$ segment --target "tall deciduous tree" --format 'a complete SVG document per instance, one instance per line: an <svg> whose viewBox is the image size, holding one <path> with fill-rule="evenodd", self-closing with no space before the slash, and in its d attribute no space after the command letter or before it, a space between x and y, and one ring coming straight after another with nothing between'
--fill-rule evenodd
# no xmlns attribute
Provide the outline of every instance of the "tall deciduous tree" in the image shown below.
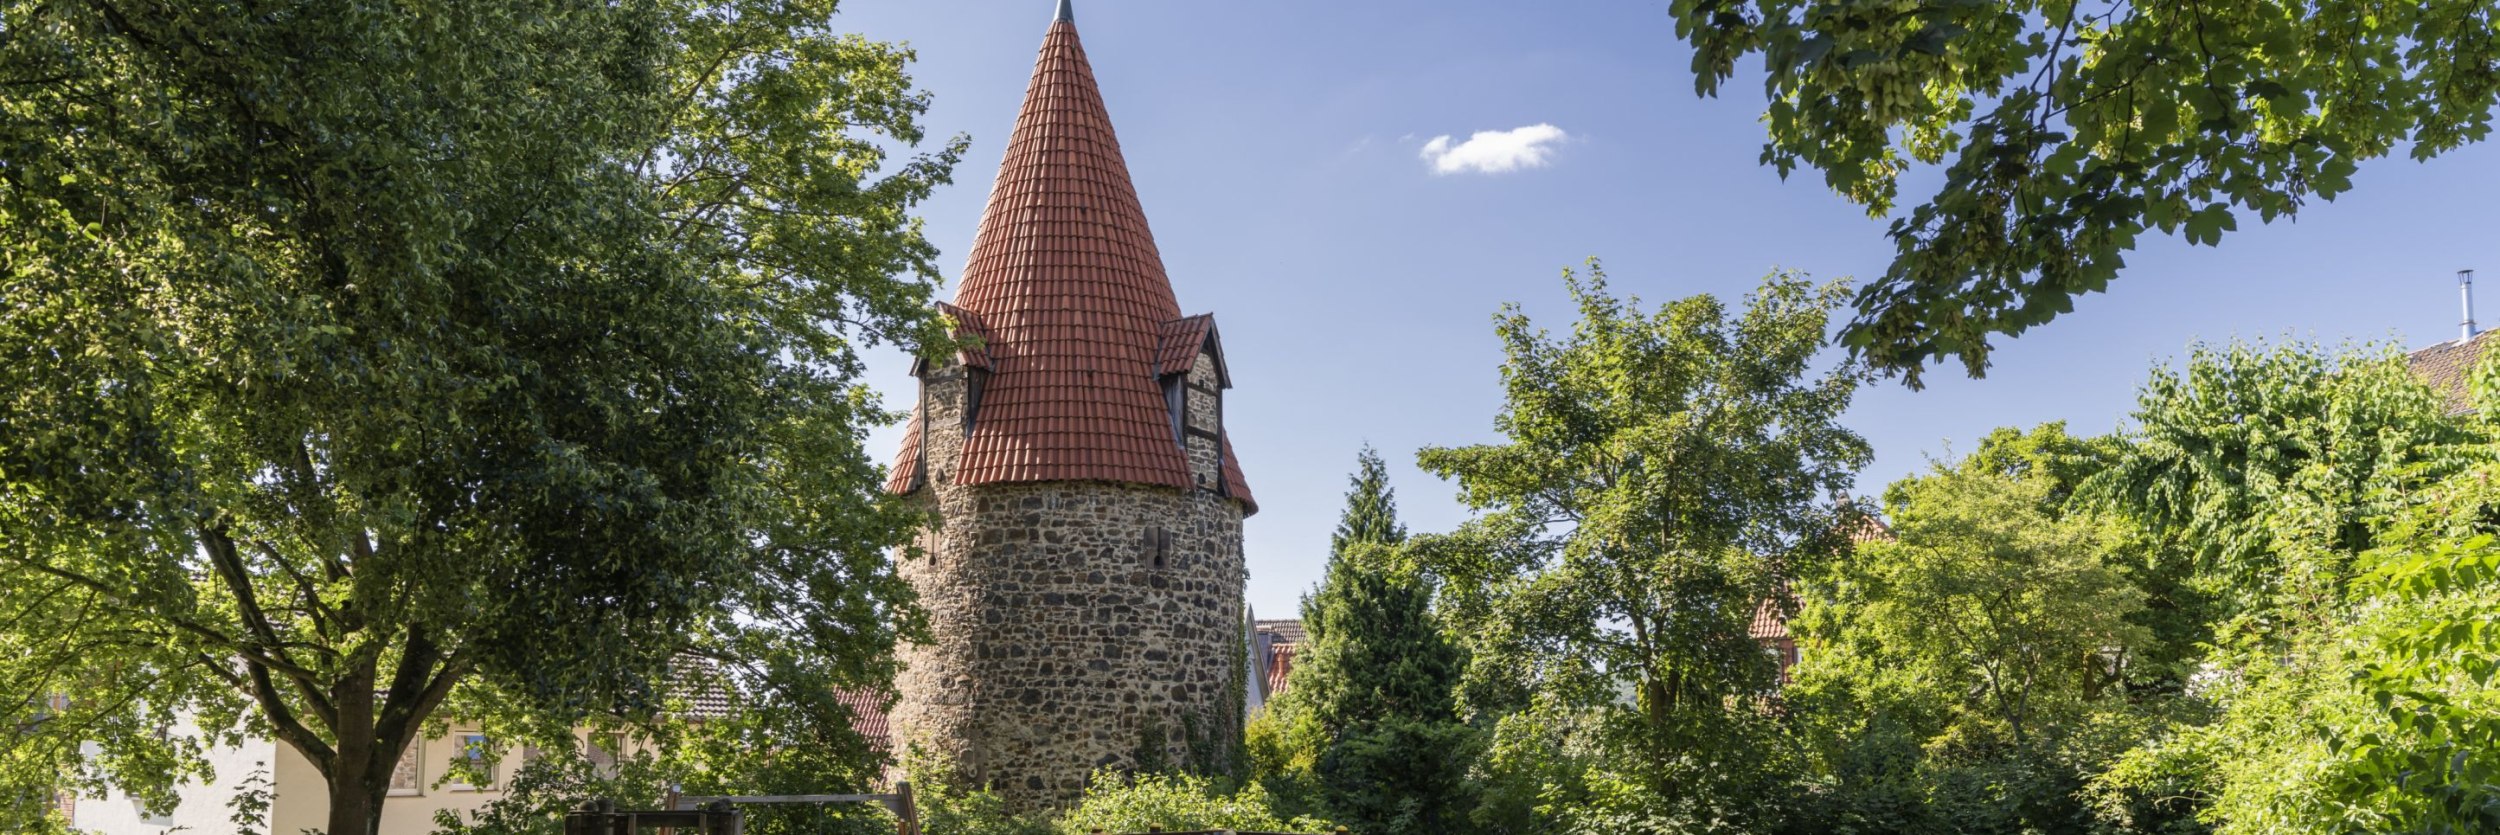
<svg viewBox="0 0 2500 835"><path fill-rule="evenodd" d="M377 2L187 3L115 0L0 6L0 523L0 726L18 728L0 761L0 793L63 779L87 791L117 785L162 808L176 779L201 776L203 745L269 733L309 761L329 788L331 835L373 832L394 763L412 738L456 701L473 717L560 726L591 711L653 709L665 701L670 658L703 655L778 708L841 719L824 685L876 686L908 597L881 555L914 521L881 501L862 432L885 416L855 384L859 344L932 337L933 252L908 209L946 179L961 140L882 173L890 147L923 141L904 51L831 31L832 0L489 0L423 7ZM21 725L28 696L61 693L68 709ZM156 734L188 716L201 736Z"/></svg>
<svg viewBox="0 0 2500 835"><path fill-rule="evenodd" d="M1669 804L1689 804L1737 771L1726 759L1754 753L1727 733L1754 714L1747 698L1769 689L1774 663L1747 633L1751 614L1782 574L1836 548L1843 528L1827 499L1846 488L1870 455L1867 442L1838 423L1862 377L1853 365L1816 370L1830 312L1845 299L1846 287L1784 274L1770 276L1736 316L1710 295L1688 297L1649 313L1607 292L1603 274L1593 263L1589 274L1564 276L1581 315L1567 338L1553 338L1512 307L1496 320L1506 354L1500 443L1422 451L1425 469L1459 481L1462 501L1479 513L1459 533L1416 544L1431 569L1446 578L1445 605L1473 649L1471 700L1538 697L1607 713L1627 747L1611 759L1635 776L1636 793Z"/></svg>
<svg viewBox="0 0 2500 835"><path fill-rule="evenodd" d="M1944 165L1942 184L1890 227L1898 252L1886 275L1863 290L1844 340L1879 368L1907 374L1912 383L1929 363L1957 357L1973 375L1985 371L1992 337L2016 335L2071 310L2075 295L2104 290L2144 233L2181 234L2192 243L2214 244L2243 217L2271 221L2347 191L2358 164L2401 148L2420 161L2486 138L2500 93L2500 42L2491 5L2481 0L2300 0L2231 4L1958 0L1910 5L1795 0L1675 0L1678 35L1694 45L1697 90L1714 96L1742 59L1759 54L1768 66L1765 161L1785 174L1800 166L1818 169L1831 187L1879 218L1893 213L1901 175L1915 164Z"/></svg>
<svg viewBox="0 0 2500 835"><path fill-rule="evenodd" d="M1959 468L1902 481L1886 492L1894 539L1863 544L1826 590L1810 595L1816 627L1835 652L1819 652L1809 668L1847 666L1844 656L1864 663L1854 671L1921 682L1954 695L1952 732L1976 746L1992 739L2024 747L2059 719L2072 719L2076 705L2118 692L2128 657L2151 638L2131 617L2143 606L2143 595L2111 563L2122 551L2122 533L2112 520L2088 515L2054 516L2041 510L2052 486L2047 478L2016 479L1978 468Z"/></svg>
<svg viewBox="0 0 2500 835"><path fill-rule="evenodd" d="M2500 827L2500 722L2500 632L2488 628L2500 601L2500 558L2491 537L2500 527L2500 424L2500 366L2485 360L2473 373L2472 415L2444 416L2442 400L2385 353L2328 354L2308 346L2201 353L2184 380L2157 378L2144 399L2144 436L2124 466L2122 504L2214 545L2204 569L2238 608L2208 663L2220 720L2146 743L2099 781L2106 790L2194 797L2217 832L2467 832Z"/></svg>
<svg viewBox="0 0 2500 835"><path fill-rule="evenodd" d="M2082 488L2087 498L2116 506L2170 542L2204 589L2215 596L2253 637L2281 637L2280 630L2339 607L2359 554L2380 544L2380 527L2407 496L2458 465L2455 448L2464 437L2438 394L2411 372L2402 356L2387 350L2335 351L2297 342L2272 346L2238 344L2195 348L2182 370L2156 369L2141 392L2126 450Z"/></svg>

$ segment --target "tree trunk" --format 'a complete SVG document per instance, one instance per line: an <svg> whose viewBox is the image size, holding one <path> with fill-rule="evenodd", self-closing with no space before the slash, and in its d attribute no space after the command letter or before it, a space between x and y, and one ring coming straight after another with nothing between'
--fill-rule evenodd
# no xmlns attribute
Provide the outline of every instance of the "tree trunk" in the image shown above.
<svg viewBox="0 0 2500 835"><path fill-rule="evenodd" d="M336 754L329 773L330 819L326 835L377 835L391 767L397 760L396 755L387 760L376 755L378 746L373 683L379 678L369 662L332 690L331 697L336 708Z"/></svg>
<svg viewBox="0 0 2500 835"><path fill-rule="evenodd" d="M329 780L329 817L326 835L377 835L380 821L386 787L385 781L374 780L367 763L342 758Z"/></svg>

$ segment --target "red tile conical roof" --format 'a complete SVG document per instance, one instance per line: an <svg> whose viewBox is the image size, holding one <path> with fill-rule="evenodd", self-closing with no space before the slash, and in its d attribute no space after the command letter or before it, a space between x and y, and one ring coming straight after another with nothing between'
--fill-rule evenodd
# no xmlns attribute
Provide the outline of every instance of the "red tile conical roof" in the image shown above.
<svg viewBox="0 0 2500 835"><path fill-rule="evenodd" d="M1175 438L1158 378L1176 362L1164 345L1167 332L1204 324L1185 324L1073 21L1063 8L1049 29L954 304L979 322L991 371L955 479L960 484L1095 480L1191 488L1189 465ZM908 492L917 476L918 418L890 487ZM1224 491L1248 505L1251 500L1224 438Z"/></svg>

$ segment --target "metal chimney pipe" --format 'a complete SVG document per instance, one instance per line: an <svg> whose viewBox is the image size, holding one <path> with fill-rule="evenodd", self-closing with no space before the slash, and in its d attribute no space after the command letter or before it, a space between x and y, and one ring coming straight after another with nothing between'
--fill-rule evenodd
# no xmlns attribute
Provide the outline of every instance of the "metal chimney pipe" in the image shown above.
<svg viewBox="0 0 2500 835"><path fill-rule="evenodd" d="M2476 337L2478 330L2473 313L2473 269L2458 271L2458 276L2463 316L2460 342L2469 341Z"/></svg>

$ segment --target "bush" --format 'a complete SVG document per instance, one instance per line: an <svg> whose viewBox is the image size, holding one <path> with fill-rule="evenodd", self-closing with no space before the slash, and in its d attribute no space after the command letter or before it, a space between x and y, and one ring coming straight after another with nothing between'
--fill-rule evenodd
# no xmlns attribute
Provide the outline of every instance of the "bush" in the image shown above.
<svg viewBox="0 0 2500 835"><path fill-rule="evenodd" d="M1156 827L1168 831L1224 829L1275 832L1325 832L1334 829L1334 824L1306 817L1281 819L1270 794L1256 782L1227 793L1206 778L1190 775L1147 775L1129 778L1112 771L1097 772L1081 803L1058 821L1058 830L1069 835L1084 835L1098 830L1111 833L1142 833ZM933 828L932 835L954 835Z"/></svg>
<svg viewBox="0 0 2500 835"><path fill-rule="evenodd" d="M987 789L962 789L944 776L925 769L914 774L912 785L923 831L935 835L1050 835L1053 830L1047 818L1038 815L1014 813L1008 809L1003 799Z"/></svg>

